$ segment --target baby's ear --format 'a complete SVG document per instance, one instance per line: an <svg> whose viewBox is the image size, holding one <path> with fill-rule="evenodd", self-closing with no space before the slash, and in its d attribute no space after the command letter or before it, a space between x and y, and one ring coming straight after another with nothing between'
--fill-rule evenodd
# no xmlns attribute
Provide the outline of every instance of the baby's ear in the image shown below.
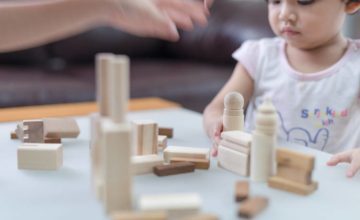
<svg viewBox="0 0 360 220"><path fill-rule="evenodd" d="M351 2L347 3L346 8L346 13L351 14L353 14L357 12L360 8L360 2L358 1L353 1L355 2Z"/></svg>

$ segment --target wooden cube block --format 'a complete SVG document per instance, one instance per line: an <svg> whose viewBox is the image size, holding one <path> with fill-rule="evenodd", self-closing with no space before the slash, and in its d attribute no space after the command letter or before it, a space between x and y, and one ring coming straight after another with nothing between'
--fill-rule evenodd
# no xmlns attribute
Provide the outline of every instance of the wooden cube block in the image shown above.
<svg viewBox="0 0 360 220"><path fill-rule="evenodd" d="M198 214L201 207L202 202L198 194L191 193L189 194L171 194L155 195L151 195L141 196L140 198L138 207L142 211L148 212L149 211L164 211L168 213L168 219L179 219L184 217L193 215Z"/></svg>
<svg viewBox="0 0 360 220"><path fill-rule="evenodd" d="M171 158L170 163L185 162L190 162L194 164L195 165L195 169L209 169L210 165L210 159L206 159L190 158L174 157L175 158Z"/></svg>
<svg viewBox="0 0 360 220"><path fill-rule="evenodd" d="M18 148L17 153L18 165L18 169L23 169L44 170L57 170L62 166L63 162L63 149L61 144L23 144Z"/></svg>
<svg viewBox="0 0 360 220"><path fill-rule="evenodd" d="M77 138L80 133L80 131L77 123L75 119L71 118L45 118L44 120L43 118L44 128L44 134L43 134L45 138L53 138L57 139L66 138Z"/></svg>
<svg viewBox="0 0 360 220"><path fill-rule="evenodd" d="M232 142L241 146L243 146L249 148L251 147L252 137L252 135L243 131L226 131L221 133L221 138L230 142Z"/></svg>
<svg viewBox="0 0 360 220"><path fill-rule="evenodd" d="M167 146L167 136L163 135L158 135L158 148L161 148L159 149L164 150Z"/></svg>
<svg viewBox="0 0 360 220"><path fill-rule="evenodd" d="M218 166L225 169L237 174L244 176L248 176L249 174L249 155L244 154L225 147L220 145L218 149Z"/></svg>
<svg viewBox="0 0 360 220"><path fill-rule="evenodd" d="M311 155L306 154L292 150L284 148L279 148L277 149L276 150L276 158L277 164L281 166L294 167L308 171L312 171L314 168L315 161L315 157Z"/></svg>
<svg viewBox="0 0 360 220"><path fill-rule="evenodd" d="M194 172L195 168L195 166L193 163L189 162L179 162L177 163L162 165L155 166L153 172L158 176L163 176L174 175L183 173Z"/></svg>
<svg viewBox="0 0 360 220"><path fill-rule="evenodd" d="M173 138L173 128L165 127L159 127L159 135L163 135L168 137L169 138Z"/></svg>
<svg viewBox="0 0 360 220"><path fill-rule="evenodd" d="M164 151L164 161L167 163L169 163L171 159L175 157L188 158L207 159L208 159L210 154L210 150L207 148L184 147L179 146L168 146Z"/></svg>
<svg viewBox="0 0 360 220"><path fill-rule="evenodd" d="M299 183L307 185L311 184L312 180L312 171L308 171L297 168L284 166L278 166L276 176L293 181Z"/></svg>
<svg viewBox="0 0 360 220"><path fill-rule="evenodd" d="M311 184L307 185L299 183L289 180L276 176L272 176L274 177L269 178L268 182L268 186L278 189L294 193L301 195L308 195L315 191L318 187L318 183L316 182L312 182Z"/></svg>
<svg viewBox="0 0 360 220"><path fill-rule="evenodd" d="M132 159L133 175L137 175L148 174L153 173L153 169L154 167L159 165L163 165L164 161L162 157L158 155L154 154L152 155L148 155L132 156Z"/></svg>
<svg viewBox="0 0 360 220"><path fill-rule="evenodd" d="M248 198L249 194L249 182L247 181L237 181L235 187L235 200L236 202L240 202Z"/></svg>
<svg viewBox="0 0 360 220"><path fill-rule="evenodd" d="M135 140L135 154L138 155L142 155L157 154L158 138L158 132L157 123L151 120L137 120L132 122L133 124L133 128Z"/></svg>
<svg viewBox="0 0 360 220"><path fill-rule="evenodd" d="M117 212L111 215L111 220L166 220L168 219L167 214L166 212L161 212L161 211L159 212Z"/></svg>
<svg viewBox="0 0 360 220"><path fill-rule="evenodd" d="M255 216L265 209L268 205L268 199L264 197L254 197L244 201L244 202L240 204L239 209L239 213L238 211L239 217L250 218L254 217Z"/></svg>

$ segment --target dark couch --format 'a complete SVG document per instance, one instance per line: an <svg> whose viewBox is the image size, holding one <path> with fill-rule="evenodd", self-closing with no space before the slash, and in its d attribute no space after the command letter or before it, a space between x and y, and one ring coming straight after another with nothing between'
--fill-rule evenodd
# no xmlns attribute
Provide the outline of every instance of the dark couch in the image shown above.
<svg viewBox="0 0 360 220"><path fill-rule="evenodd" d="M94 67L94 55L99 52L110 52L120 54L128 54L131 58L131 97L158 96L181 103L185 107L201 112L205 106L223 85L229 77L236 62L231 57L231 53L242 44L243 40L273 36L268 26L266 4L261 1L251 1L217 0L212 9L209 25L205 28L197 28L191 32L181 32L182 39L175 43L166 42L161 40L140 38L106 27L101 27L67 39L27 50L4 54L0 54L0 107L91 101L95 98Z"/></svg>

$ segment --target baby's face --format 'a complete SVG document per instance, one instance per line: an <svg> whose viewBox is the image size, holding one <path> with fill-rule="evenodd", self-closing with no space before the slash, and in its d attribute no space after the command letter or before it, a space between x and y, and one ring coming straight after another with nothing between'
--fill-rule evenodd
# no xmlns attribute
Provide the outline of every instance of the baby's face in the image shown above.
<svg viewBox="0 0 360 220"><path fill-rule="evenodd" d="M346 3L341 0L268 0L269 20L271 26L275 34L285 39L289 45L303 49L311 49L322 46L328 42L330 42L340 35L342 25L343 25L346 14Z"/></svg>

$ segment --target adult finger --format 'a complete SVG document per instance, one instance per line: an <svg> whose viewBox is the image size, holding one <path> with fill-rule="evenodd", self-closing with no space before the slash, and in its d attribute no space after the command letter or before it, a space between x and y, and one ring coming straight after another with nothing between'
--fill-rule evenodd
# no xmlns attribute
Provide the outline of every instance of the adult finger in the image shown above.
<svg viewBox="0 0 360 220"><path fill-rule="evenodd" d="M338 163L347 162L345 163L350 163L351 161L351 155L352 151L350 150L348 151L346 151L335 155L331 158L330 159L327 163L328 166L334 166L338 164Z"/></svg>
<svg viewBox="0 0 360 220"><path fill-rule="evenodd" d="M352 162L351 160L350 168L348 170L346 175L349 177L352 177L359 171L360 167L360 151L355 151L351 156Z"/></svg>

